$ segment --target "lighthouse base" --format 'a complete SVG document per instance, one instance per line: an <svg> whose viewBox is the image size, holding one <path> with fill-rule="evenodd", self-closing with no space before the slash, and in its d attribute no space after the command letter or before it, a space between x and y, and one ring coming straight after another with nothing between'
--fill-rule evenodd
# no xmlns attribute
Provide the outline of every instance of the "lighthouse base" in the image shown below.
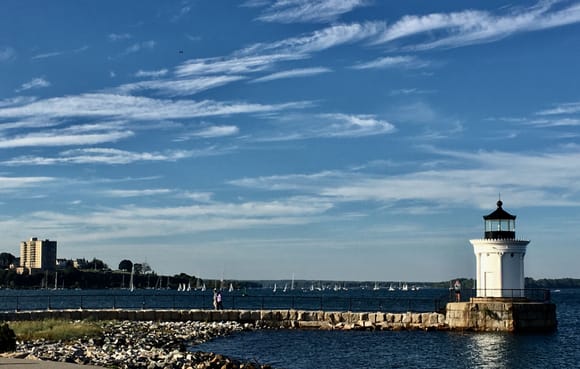
<svg viewBox="0 0 580 369"><path fill-rule="evenodd" d="M489 331L500 331L520 333L551 332L557 329L556 308L555 304L547 302L531 302L518 299L494 298L474 298L467 302L460 302L448 303L446 307L446 324L452 330Z"/></svg>

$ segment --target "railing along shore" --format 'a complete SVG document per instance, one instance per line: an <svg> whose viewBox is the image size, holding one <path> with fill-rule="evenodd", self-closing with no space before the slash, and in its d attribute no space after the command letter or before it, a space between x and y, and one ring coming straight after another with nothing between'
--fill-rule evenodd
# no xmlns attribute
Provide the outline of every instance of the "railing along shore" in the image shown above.
<svg viewBox="0 0 580 369"><path fill-rule="evenodd" d="M461 289L460 292L459 301L468 301L472 298L493 298L516 299L520 299L532 302L551 302L551 291L548 289L533 289L529 288L527 289ZM449 301L458 301L455 291L451 290L450 291Z"/></svg>
<svg viewBox="0 0 580 369"><path fill-rule="evenodd" d="M176 293L149 293L145 290L139 293L108 294L104 293L81 293L67 294L62 292L58 294L44 293L37 293L0 295L0 311L56 310L63 309L213 309L212 295L197 293L180 294ZM344 297L328 295L312 296L290 295L258 296L232 295L223 295L223 305L225 309L256 309L260 310L293 309L320 311L346 311L361 312L366 311L389 312L403 312L412 311L416 312L439 311L443 310L448 299L446 295L431 297L394 296L390 297Z"/></svg>

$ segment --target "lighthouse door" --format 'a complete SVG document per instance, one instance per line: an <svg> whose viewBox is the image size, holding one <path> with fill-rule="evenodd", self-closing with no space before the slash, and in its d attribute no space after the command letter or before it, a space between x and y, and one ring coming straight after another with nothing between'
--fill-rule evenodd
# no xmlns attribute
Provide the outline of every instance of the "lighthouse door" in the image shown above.
<svg viewBox="0 0 580 369"><path fill-rule="evenodd" d="M483 290L477 295L484 297L492 297L501 295L501 291L497 284L497 278L496 273L492 272L484 272Z"/></svg>

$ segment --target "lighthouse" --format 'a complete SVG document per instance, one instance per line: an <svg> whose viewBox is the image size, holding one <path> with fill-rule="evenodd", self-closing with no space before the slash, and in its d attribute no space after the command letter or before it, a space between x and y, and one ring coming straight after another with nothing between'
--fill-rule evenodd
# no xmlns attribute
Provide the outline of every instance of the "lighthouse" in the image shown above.
<svg viewBox="0 0 580 369"><path fill-rule="evenodd" d="M525 280L524 271L524 258L529 240L521 240L516 238L515 225L516 216L509 213L502 208L503 203L500 199L497 203L497 209L488 215L483 216L485 230L483 239L473 239L469 241L473 247L476 258L476 297L485 297L516 298L524 297Z"/></svg>

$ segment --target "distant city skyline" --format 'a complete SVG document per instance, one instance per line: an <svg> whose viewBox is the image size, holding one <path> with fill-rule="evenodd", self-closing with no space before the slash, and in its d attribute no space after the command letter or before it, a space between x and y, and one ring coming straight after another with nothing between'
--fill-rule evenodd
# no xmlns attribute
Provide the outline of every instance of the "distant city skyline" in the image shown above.
<svg viewBox="0 0 580 369"><path fill-rule="evenodd" d="M580 73L580 3L576 1L391 2L372 0L286 0L80 1L5 0L0 13L0 248L17 256L20 242L35 237L59 241L58 258L97 258L114 267L123 259L147 263L159 274L182 272L211 279L268 279L402 281L436 281L475 276L475 258L469 239L483 237L483 216L494 210L500 193L506 210L517 216L517 237L531 239L525 259L525 275L534 278L580 277L578 237L580 226Z"/></svg>

